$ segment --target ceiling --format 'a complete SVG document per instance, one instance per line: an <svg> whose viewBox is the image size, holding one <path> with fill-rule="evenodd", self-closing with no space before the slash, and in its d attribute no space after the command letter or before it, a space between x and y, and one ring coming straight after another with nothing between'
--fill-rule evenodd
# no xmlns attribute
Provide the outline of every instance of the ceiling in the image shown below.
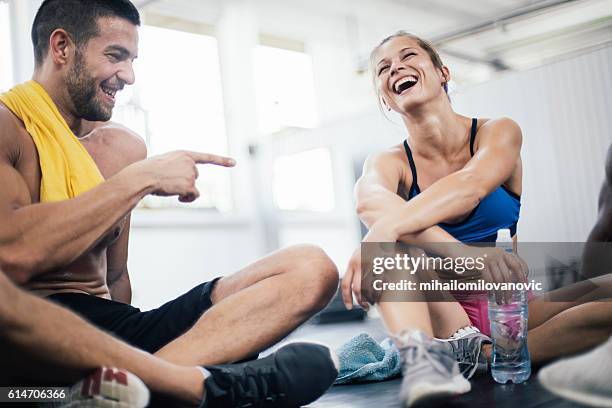
<svg viewBox="0 0 612 408"><path fill-rule="evenodd" d="M355 49L356 70L363 69L368 52L380 39L400 29L406 29L434 41L446 61L466 82L480 82L501 71L526 69L612 42L612 0L354 0L135 0L141 10L158 14L180 15L213 27L228 3L250 5L258 17L259 31L305 41L304 34L318 29L312 24L316 19L341 21L350 34L351 44Z"/></svg>

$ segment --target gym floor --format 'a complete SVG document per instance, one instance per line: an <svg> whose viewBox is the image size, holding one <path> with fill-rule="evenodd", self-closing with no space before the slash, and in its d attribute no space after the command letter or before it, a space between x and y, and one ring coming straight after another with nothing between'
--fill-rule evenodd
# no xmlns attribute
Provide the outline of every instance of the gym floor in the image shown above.
<svg viewBox="0 0 612 408"><path fill-rule="evenodd" d="M490 376L479 376L472 380L472 390L468 393L450 400L424 402L418 407L435 407L439 406L450 407L518 407L524 408L535 407L552 407L573 408L582 406L559 398L548 392L540 386L533 373L532 376L526 383L518 385L504 385L496 384ZM401 379L395 379L389 381L363 384L334 386L325 395L309 406L313 408L330 408L334 407L351 408L369 408L374 407L381 408L402 407L398 397ZM358 322L322 324L321 325L305 324L292 334L287 340L314 340L324 342L336 348L358 333L367 332L379 342L386 337L381 320L376 318Z"/></svg>

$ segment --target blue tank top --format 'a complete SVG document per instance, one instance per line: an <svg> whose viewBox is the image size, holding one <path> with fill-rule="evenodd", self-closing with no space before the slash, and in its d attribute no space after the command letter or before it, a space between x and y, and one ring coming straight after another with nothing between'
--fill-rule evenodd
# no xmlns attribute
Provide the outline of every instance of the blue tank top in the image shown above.
<svg viewBox="0 0 612 408"><path fill-rule="evenodd" d="M460 242L495 242L498 229L511 229L511 235L515 236L520 210L520 197L502 185L483 198L480 202L464 220L457 223L439 223L438 225ZM412 184L408 193L408 201L421 192L417 180L417 172L411 150L406 139L404 145L413 177ZM477 119L473 117L472 122L470 140L470 154L474 155L473 148L477 130Z"/></svg>

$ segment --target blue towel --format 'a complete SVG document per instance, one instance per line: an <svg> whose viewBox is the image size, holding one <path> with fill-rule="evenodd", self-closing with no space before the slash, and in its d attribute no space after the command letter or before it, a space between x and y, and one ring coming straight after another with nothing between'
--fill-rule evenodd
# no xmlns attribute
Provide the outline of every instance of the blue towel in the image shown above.
<svg viewBox="0 0 612 408"><path fill-rule="evenodd" d="M340 368L335 384L341 384L376 381L381 381L400 376L401 372L401 368L399 352L394 343L388 337L379 344L368 333L362 333L353 337L336 351L339 358Z"/></svg>

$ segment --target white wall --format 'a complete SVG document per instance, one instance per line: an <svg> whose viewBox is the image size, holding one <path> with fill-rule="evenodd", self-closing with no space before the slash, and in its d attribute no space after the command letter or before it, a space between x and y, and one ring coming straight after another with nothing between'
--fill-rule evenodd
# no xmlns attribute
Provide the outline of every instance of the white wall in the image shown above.
<svg viewBox="0 0 612 408"><path fill-rule="evenodd" d="M257 158L259 177L253 176L253 184L257 186L261 212L257 224L251 219L219 220L212 215L195 222L184 215L175 220L162 214L136 215L131 237L129 265L135 288L134 300L137 305L151 307L171 298L201 282L236 270L264 254L265 250L300 242L310 242L322 246L343 271L349 256L359 242L358 224L353 211L352 187L353 179L352 159L364 157L367 153L401 142L405 136L402 127L384 118L380 112L375 111L309 131L292 132L269 139L259 147ZM610 74L612 57L612 46L530 71L513 73L454 95L453 104L457 112L482 117L509 116L517 121L523 129L524 143L522 151L524 170L522 205L519 234L521 241L583 241L595 220L597 195L602 181L605 150L612 141L612 118L609 114L612 103ZM271 168L274 157L323 146L330 147L334 163L337 210L330 214L303 214L281 213L273 209L271 197ZM266 234L258 228L259 223L269 227L267 238L271 242L260 242Z"/></svg>
<svg viewBox="0 0 612 408"><path fill-rule="evenodd" d="M33 48L30 35L30 31L34 17L42 0L15 0L10 2L9 1L11 33L12 57L14 82L19 83L30 79L32 75L34 64Z"/></svg>
<svg viewBox="0 0 612 408"><path fill-rule="evenodd" d="M612 78L612 47L608 46L576 57L524 72L513 73L467 90L454 98L454 105L457 111L470 115L485 117L509 116L520 124L524 137L522 152L524 172L521 218L519 225L519 235L523 241L584 241L595 221L597 212L597 198L604 174L604 160L606 151L612 140Z"/></svg>
<svg viewBox="0 0 612 408"><path fill-rule="evenodd" d="M612 102L610 73L612 69L612 46L590 52L583 55L528 71L511 73L492 81L465 90L452 96L454 109L459 113L481 117L509 116L521 125L524 136L522 152L524 172L521 219L519 223L519 236L522 241L584 241L595 220L597 196L603 179L604 154L612 139L612 118L609 114ZM342 188L336 192L339 210L334 214L323 216L311 214L311 222L296 222L294 218L304 219L305 215L282 214L276 221L280 243L306 240L320 245L329 252L342 270L353 248L357 246L359 236L352 206L351 188L354 181L348 167L354 158L363 158L367 153L399 143L405 138L403 127L384 118L380 112L372 112L311 131L296 132L271 139L261 147L264 163L272 163L275 156L326 146L331 150L336 163L334 185ZM265 182L272 179L265 169L260 178Z"/></svg>
<svg viewBox="0 0 612 408"><path fill-rule="evenodd" d="M129 266L133 282L135 303L146 308L154 306L205 280L237 270L277 245L304 241L316 243L324 247L342 268L358 240L358 225L352 211L352 159L403 140L402 128L389 122L374 108L375 102L368 75L357 75L357 57L364 56L373 44L355 40L351 22L338 15L323 17L287 7L277 7L273 1L275 13L268 13L266 7L258 9L256 18L270 33L304 41L313 58L315 82L321 128L266 142L262 147L259 166L260 177L244 173L236 188L245 214L220 220L214 215L167 216L163 213L135 215L131 238ZM597 193L603 176L603 157L612 135L611 101L611 72L612 48L606 48L530 71L513 73L454 95L453 102L457 111L470 115L485 116L511 116L522 126L525 137L523 152L525 172L522 217L520 224L521 239L539 241L551 240L567 241L584 239L595 218ZM319 146L330 146L333 152L338 210L331 215L303 214L296 218L287 213L280 218L270 205L270 179L263 176L274 155L294 152ZM11 3L15 74L18 80L27 79L31 72L31 46L25 30L40 0L16 0ZM221 26L217 35L233 31L219 22L228 10L220 7L207 23ZM233 144L232 154L244 155L245 138ZM365 28L384 33L393 32L390 25ZM234 115L236 135L245 128ZM276 238L265 234L266 228L277 232ZM245 192L250 188L257 189L257 197Z"/></svg>
<svg viewBox="0 0 612 408"><path fill-rule="evenodd" d="M236 271L257 259L261 254L261 241L253 222L247 219L236 217L224 217L199 211L194 212L157 210L139 210L132 215L128 264L133 290L133 304L144 309L153 308L185 292L198 284Z"/></svg>

